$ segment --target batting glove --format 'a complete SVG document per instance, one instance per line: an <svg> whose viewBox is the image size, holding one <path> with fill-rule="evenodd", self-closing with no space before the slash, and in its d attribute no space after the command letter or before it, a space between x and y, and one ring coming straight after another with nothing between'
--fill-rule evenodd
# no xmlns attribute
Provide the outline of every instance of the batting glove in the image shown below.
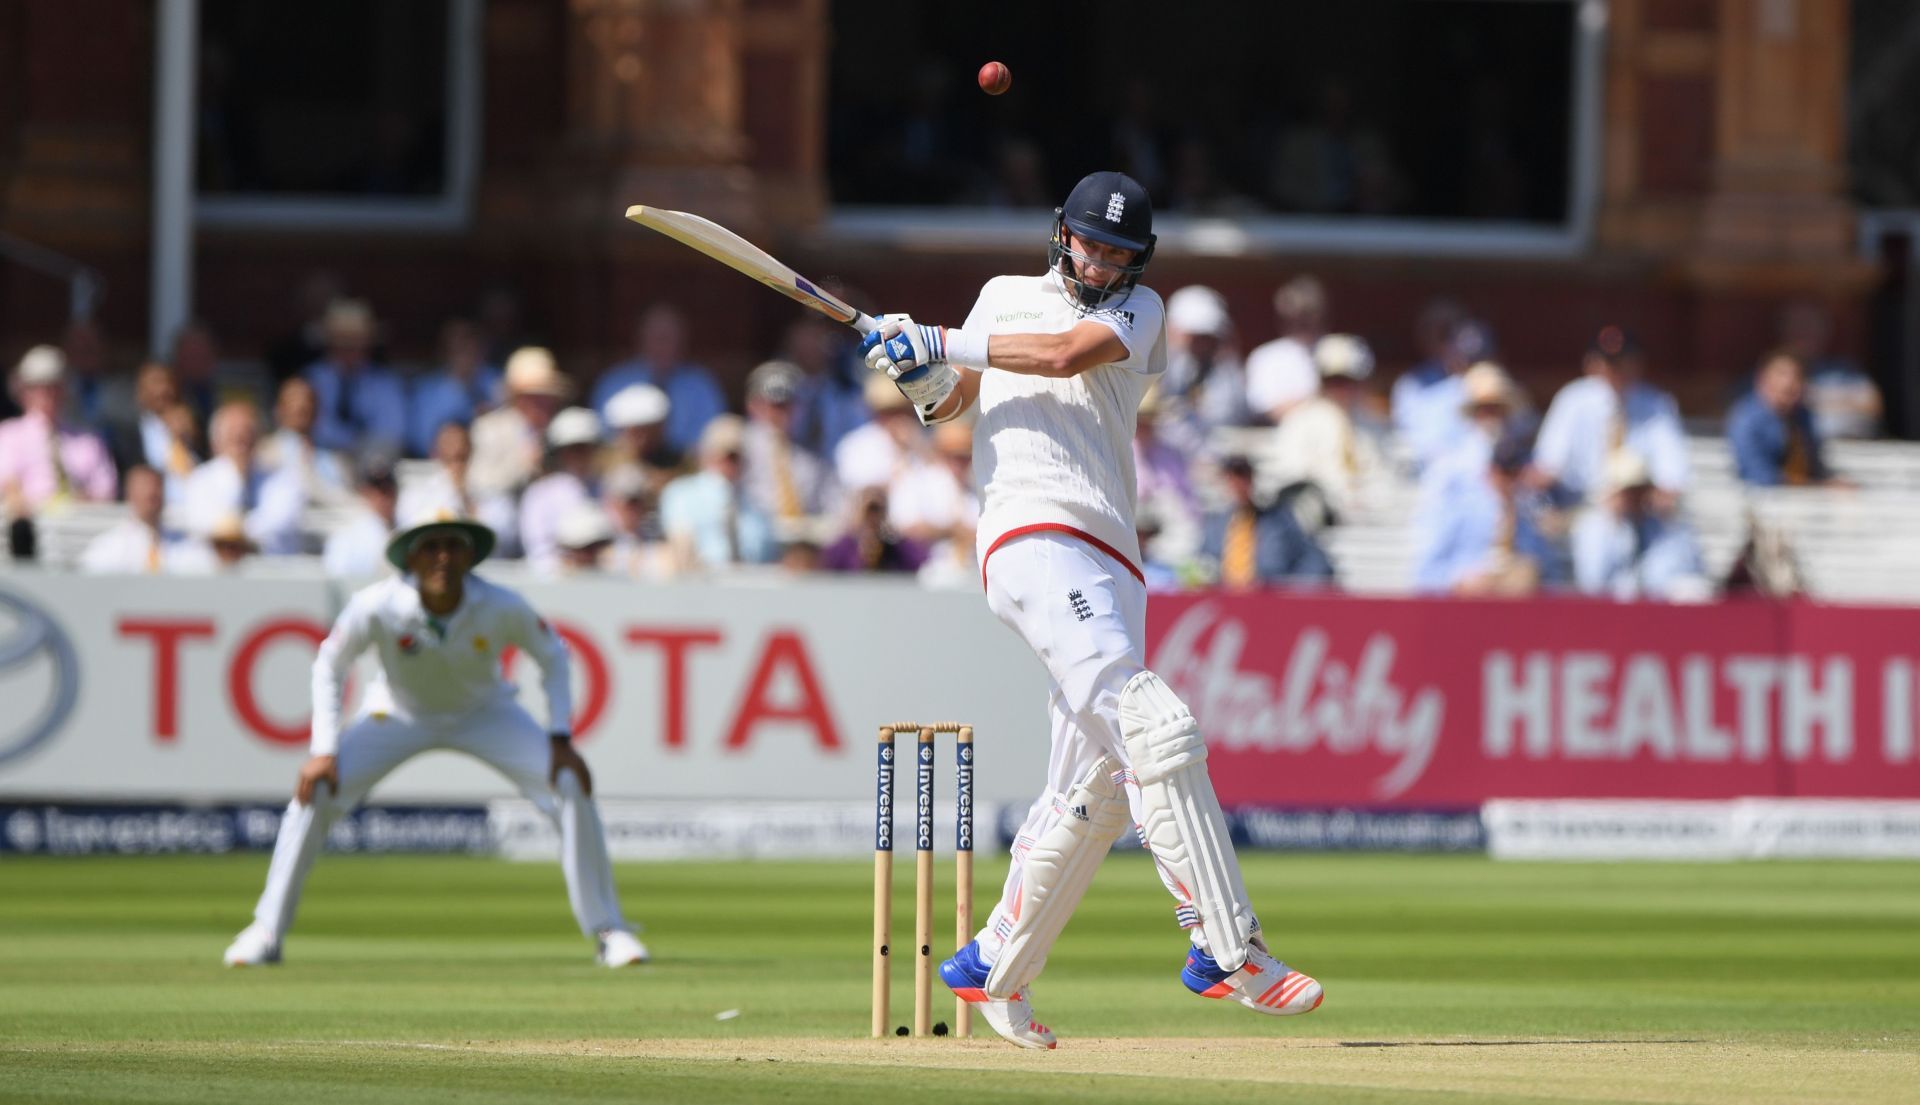
<svg viewBox="0 0 1920 1105"><path fill-rule="evenodd" d="M908 314L889 314L882 317L879 329L865 336L862 343L863 355L869 368L896 378L901 374L937 361L946 360L945 327L916 324Z"/></svg>

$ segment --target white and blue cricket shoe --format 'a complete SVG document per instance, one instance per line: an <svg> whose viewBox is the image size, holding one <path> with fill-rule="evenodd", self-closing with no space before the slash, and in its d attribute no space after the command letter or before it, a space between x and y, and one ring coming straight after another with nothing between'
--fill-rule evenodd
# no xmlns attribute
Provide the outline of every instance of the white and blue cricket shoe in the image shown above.
<svg viewBox="0 0 1920 1105"><path fill-rule="evenodd" d="M969 943L940 965L939 972L942 979L957 997L968 1002L998 1035L1019 1046L1032 1049L1053 1049L1056 1045L1055 1034L1035 1019L1029 1000L1031 987L1003 999L992 998L985 990L991 967L981 959L977 940Z"/></svg>
<svg viewBox="0 0 1920 1105"><path fill-rule="evenodd" d="M1256 1012L1279 1016L1303 1014L1318 1008L1325 996L1321 983L1273 958L1257 939L1250 948L1247 962L1236 971L1225 971L1206 951L1191 945L1180 978L1186 987L1199 996L1217 999L1231 999Z"/></svg>
<svg viewBox="0 0 1920 1105"><path fill-rule="evenodd" d="M223 962L230 967L242 967L280 964L282 958L280 942L272 932L257 924L249 926L238 934L223 954Z"/></svg>
<svg viewBox="0 0 1920 1105"><path fill-rule="evenodd" d="M596 963L601 966L617 968L646 963L650 957L648 950L629 929L605 929L596 935L597 948Z"/></svg>

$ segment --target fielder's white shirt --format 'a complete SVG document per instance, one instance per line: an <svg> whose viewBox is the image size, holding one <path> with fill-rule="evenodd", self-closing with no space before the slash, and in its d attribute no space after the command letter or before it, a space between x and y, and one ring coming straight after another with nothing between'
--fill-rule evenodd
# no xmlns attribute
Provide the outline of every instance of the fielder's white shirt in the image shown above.
<svg viewBox="0 0 1920 1105"><path fill-rule="evenodd" d="M1019 533L1042 529L1063 530L1091 538L1121 557L1136 573L1141 560L1134 520L1136 486L1132 443L1140 400L1167 363L1164 306L1156 292L1138 286L1116 306L1083 313L1067 303L1057 273L1037 277L1001 276L986 283L963 328L992 334L1063 333L1088 320L1108 327L1126 345L1127 357L1116 363L1100 365L1069 379L1054 379L985 368L981 379L972 465L982 504L977 546L984 566L997 543Z"/></svg>
<svg viewBox="0 0 1920 1105"><path fill-rule="evenodd" d="M517 593L469 574L461 605L446 618L432 618L423 607L413 576L387 579L361 590L350 599L319 648L312 670L313 708L311 754L336 754L341 720L342 687L356 659L371 646L377 653L378 673L366 692L362 713L384 712L411 719L447 719L514 701L516 688L501 675L501 652L512 644L539 664L548 708L550 732L570 732L572 715L566 646Z"/></svg>

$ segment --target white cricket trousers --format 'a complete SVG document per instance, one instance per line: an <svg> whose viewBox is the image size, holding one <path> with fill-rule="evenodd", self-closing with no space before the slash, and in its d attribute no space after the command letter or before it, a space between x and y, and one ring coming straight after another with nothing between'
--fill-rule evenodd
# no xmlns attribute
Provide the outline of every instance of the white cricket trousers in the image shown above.
<svg viewBox="0 0 1920 1105"><path fill-rule="evenodd" d="M505 776L560 828L562 866L572 910L583 934L627 928L616 898L602 823L593 799L582 792L573 772L562 773L557 788L549 783L551 764L550 738L523 708L509 701L454 718L403 719L374 714L354 722L341 733L337 758L339 793L319 786L312 805L290 802L281 824L264 890L255 910L255 923L282 939L291 928L304 882L336 817L354 808L377 783L410 758L436 748L462 752L483 761Z"/></svg>
<svg viewBox="0 0 1920 1105"><path fill-rule="evenodd" d="M996 958L1012 918L1017 916L1025 853L1063 815L1061 804L1071 787L1104 759L1126 770L1131 781L1131 761L1119 727L1119 695L1131 678L1145 669L1146 588L1122 563L1071 535L1042 531L1013 539L992 552L986 564L986 590L990 610L1032 648L1048 670L1051 745L1045 790L1033 806L1014 843L1011 868L999 903L978 936L988 960ZM1134 825L1141 822L1138 787L1129 782L1125 787ZM1184 900L1162 871L1162 879L1177 902Z"/></svg>

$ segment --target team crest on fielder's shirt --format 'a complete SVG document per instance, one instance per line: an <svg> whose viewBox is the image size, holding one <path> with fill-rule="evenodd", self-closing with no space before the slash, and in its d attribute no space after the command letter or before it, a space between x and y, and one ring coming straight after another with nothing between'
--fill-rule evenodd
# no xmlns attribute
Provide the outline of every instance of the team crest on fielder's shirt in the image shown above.
<svg viewBox="0 0 1920 1105"><path fill-rule="evenodd" d="M411 634L402 634L396 639L396 644L402 653L408 655L415 655L419 650L419 641Z"/></svg>

